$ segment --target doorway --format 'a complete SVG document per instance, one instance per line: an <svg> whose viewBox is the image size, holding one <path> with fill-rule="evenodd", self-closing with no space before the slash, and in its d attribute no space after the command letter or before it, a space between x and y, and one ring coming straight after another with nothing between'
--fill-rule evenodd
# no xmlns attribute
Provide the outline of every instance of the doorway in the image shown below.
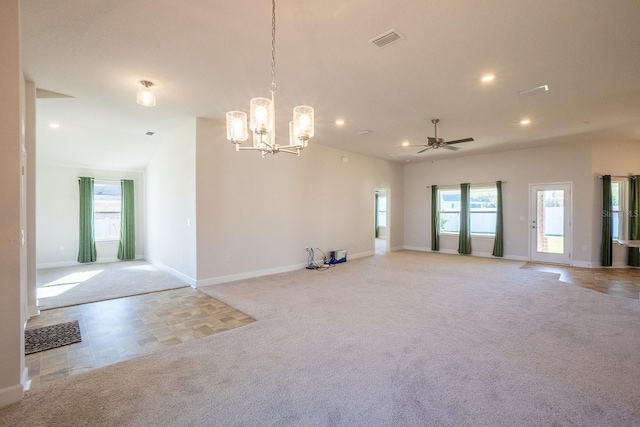
<svg viewBox="0 0 640 427"><path fill-rule="evenodd" d="M375 254L378 255L388 252L389 233L388 212L388 190L376 190L374 195L375 199L375 219L374 223L375 227L374 233L375 243Z"/></svg>
<svg viewBox="0 0 640 427"><path fill-rule="evenodd" d="M530 217L530 260L534 262L552 263L570 265L572 240L571 225L571 183L558 183L556 184L540 184L530 185L530 204L531 208Z"/></svg>

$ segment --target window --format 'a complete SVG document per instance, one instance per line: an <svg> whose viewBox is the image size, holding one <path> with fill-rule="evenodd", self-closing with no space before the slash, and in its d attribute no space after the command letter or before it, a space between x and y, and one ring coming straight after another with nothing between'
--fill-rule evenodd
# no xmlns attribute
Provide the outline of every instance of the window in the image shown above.
<svg viewBox="0 0 640 427"><path fill-rule="evenodd" d="M626 181L612 181L611 186L612 209L611 214L613 224L612 229L612 240L624 239L626 235L625 232L627 224L627 216L624 215L626 203L625 191L626 185Z"/></svg>
<svg viewBox="0 0 640 427"><path fill-rule="evenodd" d="M94 208L95 240L106 240L119 239L120 235L121 201L121 188L120 184L99 183L97 181L94 185Z"/></svg>
<svg viewBox="0 0 640 427"><path fill-rule="evenodd" d="M470 191L470 228L471 234L493 236L495 233L495 229L497 214L497 192L496 188L472 188ZM459 189L439 189L439 195L440 217L440 233L459 233L460 227L460 218L461 198Z"/></svg>

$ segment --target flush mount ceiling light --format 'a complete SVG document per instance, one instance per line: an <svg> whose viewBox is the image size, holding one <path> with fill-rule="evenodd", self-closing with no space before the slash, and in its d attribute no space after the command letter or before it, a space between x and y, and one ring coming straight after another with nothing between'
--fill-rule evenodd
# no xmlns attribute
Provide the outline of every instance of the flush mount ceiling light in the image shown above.
<svg viewBox="0 0 640 427"><path fill-rule="evenodd" d="M264 98L253 98L250 102L250 128L253 134L253 147L241 147L242 143L248 138L246 113L241 111L229 111L226 115L226 121L227 139L235 145L236 151L245 150L256 150L261 152L263 158L268 154L283 152L300 156L301 150L307 147L309 139L314 136L314 108L307 106L298 106L293 109L293 120L289 124L289 145L280 145L275 142L275 95L276 89L275 66L275 31L276 27L275 0L272 0L272 55L271 70L272 80L270 90L272 99Z"/></svg>
<svg viewBox="0 0 640 427"><path fill-rule="evenodd" d="M138 83L140 83L140 87L137 93L137 103L144 106L152 106L150 107L156 106L156 99L155 92L153 88L153 83L147 80L143 80Z"/></svg>

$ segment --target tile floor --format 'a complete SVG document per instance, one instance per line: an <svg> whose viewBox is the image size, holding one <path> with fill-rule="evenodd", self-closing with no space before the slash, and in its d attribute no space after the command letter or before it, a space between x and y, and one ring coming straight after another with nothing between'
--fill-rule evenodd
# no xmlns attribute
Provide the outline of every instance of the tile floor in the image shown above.
<svg viewBox="0 0 640 427"><path fill-rule="evenodd" d="M42 311L40 316L29 319L27 328L40 327L75 320L79 321L82 337L82 342L26 356L26 363L32 383L31 390L37 389L40 385L129 359L180 343L236 328L256 321L243 313L193 288L187 287L135 296Z"/></svg>
<svg viewBox="0 0 640 427"><path fill-rule="evenodd" d="M639 299L640 289L640 269L636 268L585 268L536 263L527 262L522 268L559 274L559 280L599 292L619 297L635 299Z"/></svg>

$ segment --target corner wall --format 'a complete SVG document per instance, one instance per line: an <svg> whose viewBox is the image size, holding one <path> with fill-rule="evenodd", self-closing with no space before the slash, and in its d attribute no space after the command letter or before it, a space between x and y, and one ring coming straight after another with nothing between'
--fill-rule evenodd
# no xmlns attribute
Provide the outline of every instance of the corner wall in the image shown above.
<svg viewBox="0 0 640 427"><path fill-rule="evenodd" d="M379 189L390 189L390 247L397 249L403 246L404 197L403 192L403 165L317 145L311 141L300 157L282 153L261 158L258 152L235 152L233 145L225 139L225 125L216 121L199 118L197 122L197 153L196 157L198 237L197 244L198 285L213 284L301 268L307 263L306 247L319 248L328 255L329 250L346 249L350 258L374 255L374 190Z"/></svg>
<svg viewBox="0 0 640 427"><path fill-rule="evenodd" d="M146 170L146 202L145 259L157 266L183 279L187 283L195 287L196 279L196 163L195 153L196 137L196 119L189 119L187 123L164 141L153 157Z"/></svg>

